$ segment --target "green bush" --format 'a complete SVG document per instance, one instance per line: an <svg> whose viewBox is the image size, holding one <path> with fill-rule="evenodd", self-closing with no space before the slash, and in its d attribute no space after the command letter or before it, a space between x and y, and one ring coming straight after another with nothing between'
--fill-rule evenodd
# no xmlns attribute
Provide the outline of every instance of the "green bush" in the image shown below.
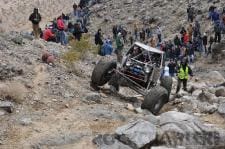
<svg viewBox="0 0 225 149"><path fill-rule="evenodd" d="M83 59L85 55L88 51L93 53L96 54L97 54L98 48L97 46L91 43L91 38L89 34L83 34L83 35L80 41L76 40L71 40L69 44L72 48L67 52L63 54L63 61L64 59L66 63L73 63L75 61Z"/></svg>

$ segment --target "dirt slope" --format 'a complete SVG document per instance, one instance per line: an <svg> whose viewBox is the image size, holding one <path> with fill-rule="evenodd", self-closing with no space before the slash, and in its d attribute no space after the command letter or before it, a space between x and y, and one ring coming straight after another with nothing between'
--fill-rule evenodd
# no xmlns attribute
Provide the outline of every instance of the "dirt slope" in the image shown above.
<svg viewBox="0 0 225 149"><path fill-rule="evenodd" d="M0 3L0 31L19 31L24 30L31 29L31 26L29 21L28 20L29 16L32 12L34 7L38 7L43 18L43 20L41 23L42 28L47 22L52 20L55 16L56 17L63 12L67 13L72 11L72 6L74 2L79 2L79 0L28 0L9 0L11 1L6 0L2 0Z"/></svg>

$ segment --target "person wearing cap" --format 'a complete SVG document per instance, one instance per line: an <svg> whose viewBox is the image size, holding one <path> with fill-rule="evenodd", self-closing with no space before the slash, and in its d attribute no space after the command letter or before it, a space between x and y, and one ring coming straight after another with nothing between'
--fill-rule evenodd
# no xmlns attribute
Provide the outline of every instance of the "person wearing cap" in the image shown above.
<svg viewBox="0 0 225 149"><path fill-rule="evenodd" d="M116 51L117 56L117 60L120 64L122 61L122 52L124 45L122 38L122 34L119 32L116 39L116 48L117 46Z"/></svg>
<svg viewBox="0 0 225 149"><path fill-rule="evenodd" d="M34 8L33 13L30 15L29 20L30 21L32 22L33 32L34 35L37 40L40 36L39 27L40 29L39 24L42 18L41 17L40 13L38 12L38 8Z"/></svg>
<svg viewBox="0 0 225 149"><path fill-rule="evenodd" d="M180 91L181 85L181 83L183 83L183 87L184 91L187 91L187 82L190 74L191 77L193 77L193 74L191 69L188 65L188 62L186 58L183 58L183 59L179 65L178 66L177 71L178 81L177 85L176 94Z"/></svg>

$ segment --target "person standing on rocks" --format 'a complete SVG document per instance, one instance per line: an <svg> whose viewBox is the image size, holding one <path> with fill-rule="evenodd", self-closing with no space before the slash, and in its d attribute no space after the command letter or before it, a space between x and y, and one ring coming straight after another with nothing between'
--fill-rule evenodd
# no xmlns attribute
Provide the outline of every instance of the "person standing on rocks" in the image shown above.
<svg viewBox="0 0 225 149"><path fill-rule="evenodd" d="M129 37L130 45L133 45L134 41L134 39L131 32L129 32Z"/></svg>
<svg viewBox="0 0 225 149"><path fill-rule="evenodd" d="M36 39L39 39L40 36L39 27L40 29L39 24L40 23L42 18L39 12L38 13L38 8L34 8L33 13L30 15L29 20L30 21L32 22L33 30L34 35Z"/></svg>
<svg viewBox="0 0 225 149"><path fill-rule="evenodd" d="M119 32L116 39L116 48L117 46L116 51L117 56L117 60L120 64L122 61L122 52L124 45L122 37L122 34Z"/></svg>
<svg viewBox="0 0 225 149"><path fill-rule="evenodd" d="M99 53L98 51L99 55L101 55L101 49L103 44L102 35L101 31L103 30L99 29L98 29L97 33L95 35L95 44L99 46Z"/></svg>
<svg viewBox="0 0 225 149"><path fill-rule="evenodd" d="M160 27L161 26L157 26L156 33L158 37L158 43L161 43L162 41L162 31Z"/></svg>
<svg viewBox="0 0 225 149"><path fill-rule="evenodd" d="M214 27L215 37L214 36L215 42L216 42L220 43L221 39L221 26L219 21L215 23Z"/></svg>
<svg viewBox="0 0 225 149"><path fill-rule="evenodd" d="M204 35L202 39L203 41L204 51L206 55L207 53L207 47L208 41L208 37L206 33L204 33Z"/></svg>
<svg viewBox="0 0 225 149"><path fill-rule="evenodd" d="M175 61L172 59L170 59L170 61L168 65L169 69L169 73L171 77L174 77L176 65Z"/></svg>
<svg viewBox="0 0 225 149"><path fill-rule="evenodd" d="M61 15L57 20L57 27L59 31L59 36L60 42L62 45L66 45L66 36L64 31L65 27L64 21L63 20Z"/></svg>
<svg viewBox="0 0 225 149"><path fill-rule="evenodd" d="M181 83L183 83L183 87L184 91L187 91L187 82L190 74L191 78L193 75L191 68L188 65L188 63L186 58L183 58L183 59L180 64L177 69L178 81L177 85L176 94L179 93L181 87Z"/></svg>
<svg viewBox="0 0 225 149"><path fill-rule="evenodd" d="M194 9L193 6L192 8L190 4L187 9L188 19L189 22L193 22L194 16Z"/></svg>
<svg viewBox="0 0 225 149"><path fill-rule="evenodd" d="M174 45L176 46L180 46L181 45L181 41L179 37L178 36L177 34L174 39Z"/></svg>
<svg viewBox="0 0 225 149"><path fill-rule="evenodd" d="M189 41L192 41L193 29L192 23L191 25L190 23L187 29L187 30L189 37Z"/></svg>

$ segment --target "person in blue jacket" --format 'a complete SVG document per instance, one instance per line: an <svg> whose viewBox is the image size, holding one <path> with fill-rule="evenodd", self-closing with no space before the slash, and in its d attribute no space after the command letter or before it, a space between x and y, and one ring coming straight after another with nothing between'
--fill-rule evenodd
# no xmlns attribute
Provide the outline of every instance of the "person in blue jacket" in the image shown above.
<svg viewBox="0 0 225 149"><path fill-rule="evenodd" d="M105 41L102 47L101 51L101 55L103 56L107 55L111 55L113 51L112 42L109 40L105 40Z"/></svg>

